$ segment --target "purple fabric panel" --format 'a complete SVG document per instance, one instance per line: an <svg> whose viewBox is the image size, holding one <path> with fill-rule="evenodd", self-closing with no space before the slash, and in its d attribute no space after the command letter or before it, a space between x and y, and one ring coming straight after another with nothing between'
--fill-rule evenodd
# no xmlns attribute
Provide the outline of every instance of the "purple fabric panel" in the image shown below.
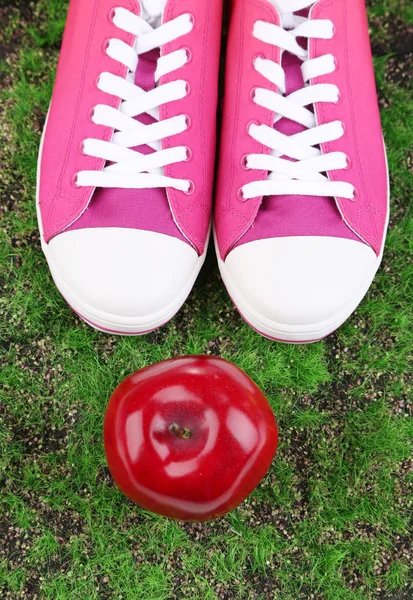
<svg viewBox="0 0 413 600"><path fill-rule="evenodd" d="M141 190L97 188L87 209L75 223L66 230L75 230L87 228L109 227L130 228L156 232L172 236L187 242L175 223L170 210L165 189L145 189ZM147 91L154 88L155 84L154 76L159 55L159 50L153 50L139 57L135 78L135 83ZM155 120L149 115L145 114L139 117L139 121L145 124L151 124ZM133 148L144 154L148 154L154 151L148 146Z"/></svg>
<svg viewBox="0 0 413 600"><path fill-rule="evenodd" d="M238 246L256 240L276 237L299 236L324 236L344 238L361 241L344 222L333 198L309 196L297 196L286 195L282 196L273 196L264 198L256 219L248 231L240 239L235 246ZM283 60L283 65L286 75L287 95L303 87L304 83L300 66L302 61L288 53L284 53ZM275 126L277 130L287 135L292 135L305 130L303 126L283 117Z"/></svg>
<svg viewBox="0 0 413 600"><path fill-rule="evenodd" d="M155 87L155 74L157 63L160 53L158 49L155 49L144 54L139 57L137 69L135 75L135 85L139 86L147 92Z"/></svg>

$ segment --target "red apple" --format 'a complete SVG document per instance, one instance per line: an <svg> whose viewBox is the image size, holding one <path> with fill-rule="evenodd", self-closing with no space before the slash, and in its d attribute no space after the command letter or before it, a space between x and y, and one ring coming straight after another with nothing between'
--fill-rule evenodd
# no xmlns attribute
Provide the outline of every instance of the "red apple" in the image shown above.
<svg viewBox="0 0 413 600"><path fill-rule="evenodd" d="M109 468L115 481L124 494L141 506L165 516L182 520L206 521L225 514L241 503L254 489L268 470L277 448L278 438L276 422L267 400L255 383L239 368L225 360L208 356L189 356L169 360L140 370L123 381L114 392L107 407L104 426L104 442Z"/></svg>

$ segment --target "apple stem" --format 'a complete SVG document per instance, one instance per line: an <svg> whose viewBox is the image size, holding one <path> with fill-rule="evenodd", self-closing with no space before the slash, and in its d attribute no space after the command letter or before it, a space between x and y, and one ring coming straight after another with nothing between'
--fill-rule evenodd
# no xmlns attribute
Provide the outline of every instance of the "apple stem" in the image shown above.
<svg viewBox="0 0 413 600"><path fill-rule="evenodd" d="M169 431L175 435L177 437L183 439L188 439L190 438L192 434L191 430L188 429L181 426L178 423L175 422L171 423L169 427Z"/></svg>

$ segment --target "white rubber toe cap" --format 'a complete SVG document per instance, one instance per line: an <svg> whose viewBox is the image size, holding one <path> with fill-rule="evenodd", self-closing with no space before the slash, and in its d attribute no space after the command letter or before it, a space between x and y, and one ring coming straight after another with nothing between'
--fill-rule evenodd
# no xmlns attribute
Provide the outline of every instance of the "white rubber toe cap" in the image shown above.
<svg viewBox="0 0 413 600"><path fill-rule="evenodd" d="M379 266L380 261L370 247L358 241L329 237L284 237L259 240L239 246L230 253L224 263L219 264L230 294L246 320L262 334L285 341L312 341L324 337L342 324L355 309L367 291Z"/></svg>
<svg viewBox="0 0 413 600"><path fill-rule="evenodd" d="M113 228L97 228L65 232L52 239L45 249L52 274L60 291L75 311L98 328L107 328L120 333L141 333L159 326L171 318L180 308L190 291L203 262L194 249L183 241L166 235L142 230Z"/></svg>

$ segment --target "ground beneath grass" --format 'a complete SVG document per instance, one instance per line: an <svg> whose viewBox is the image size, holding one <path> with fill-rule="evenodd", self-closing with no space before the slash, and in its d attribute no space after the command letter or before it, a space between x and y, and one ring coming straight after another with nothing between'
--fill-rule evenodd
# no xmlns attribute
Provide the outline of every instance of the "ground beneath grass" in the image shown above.
<svg viewBox="0 0 413 600"><path fill-rule="evenodd" d="M65 0L0 1L0 173L1 217L0 266L1 372L0 425L0 599L249 600L412 600L409 574L413 564L411 529L412 505L412 381L410 377L412 338L412 221L409 204L413 194L413 94L413 7L410 0L373 0L368 3L378 88L392 184L392 215L384 263L366 299L340 332L312 346L286 346L262 339L245 325L233 308L219 279L213 253L185 308L168 326L144 338L116 338L95 332L77 319L55 289L39 245L34 202L37 149L50 97L67 7ZM246 371L265 391L277 416L281 439L278 456L263 483L237 511L211 524L181 524L159 518L131 504L114 486L106 466L102 440L103 415L110 393L123 377L146 364L185 353L209 353L230 359Z"/></svg>

